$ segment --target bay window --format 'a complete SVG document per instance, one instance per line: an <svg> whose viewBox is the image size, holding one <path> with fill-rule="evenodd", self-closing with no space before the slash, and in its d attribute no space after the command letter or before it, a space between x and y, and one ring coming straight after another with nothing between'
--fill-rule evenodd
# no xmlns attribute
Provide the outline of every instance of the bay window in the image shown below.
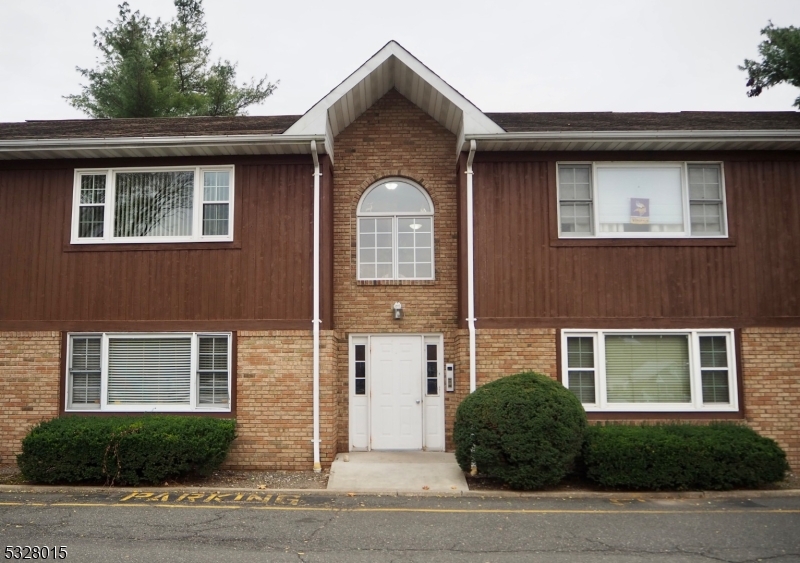
<svg viewBox="0 0 800 563"><path fill-rule="evenodd" d="M587 411L736 411L738 407L733 332L729 330L646 331L629 330L563 330L562 335L562 381L580 400Z"/></svg>
<svg viewBox="0 0 800 563"><path fill-rule="evenodd" d="M564 238L635 238L726 237L727 233L722 167L720 163L691 163L669 162L643 163L596 162L592 163L562 163L558 165L558 191L559 237Z"/></svg>
<svg viewBox="0 0 800 563"><path fill-rule="evenodd" d="M72 244L99 243L120 243L210 241L233 241L233 166L219 167L180 167L141 169L126 168L93 170L76 170L73 203L72 230Z"/></svg>
<svg viewBox="0 0 800 563"><path fill-rule="evenodd" d="M90 410L140 412L209 410L230 411L231 334L183 333L141 334L130 333L118 334L100 334L73 334L69 336L68 347L66 407L68 411Z"/></svg>

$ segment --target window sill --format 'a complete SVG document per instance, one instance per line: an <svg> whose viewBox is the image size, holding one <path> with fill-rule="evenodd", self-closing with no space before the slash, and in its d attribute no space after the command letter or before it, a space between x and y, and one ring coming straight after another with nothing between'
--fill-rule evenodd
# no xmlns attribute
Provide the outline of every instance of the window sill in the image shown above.
<svg viewBox="0 0 800 563"><path fill-rule="evenodd" d="M739 411L682 411L660 412L649 411L641 412L586 411L588 421L628 421L651 420L740 420L745 418L740 409Z"/></svg>
<svg viewBox="0 0 800 563"><path fill-rule="evenodd" d="M155 413L151 411L142 411L128 410L108 411L84 409L80 410L62 409L61 416L144 416ZM235 418L235 413L230 410L226 411L214 410L190 411L168 411L159 411L155 414L164 415L193 416L204 416L218 418Z"/></svg>
<svg viewBox="0 0 800 563"><path fill-rule="evenodd" d="M242 248L241 242L237 241L213 242L204 242L199 242L152 243L109 243L87 244L71 244L63 246L63 252L103 252L112 251L116 252L125 251L181 250L225 250L229 249L238 250Z"/></svg>
<svg viewBox="0 0 800 563"><path fill-rule="evenodd" d="M690 238L633 238L627 239L605 238L568 238L554 239L550 241L550 247L731 247L736 246L736 241L731 238Z"/></svg>
<svg viewBox="0 0 800 563"><path fill-rule="evenodd" d="M648 413L662 414L677 413L727 413L738 412L738 407L727 405L715 407L705 406L702 408L694 408L690 405L686 406L664 403L641 403L639 404L614 404L614 406L603 408L588 404L583 404L584 409L587 414L592 413L612 413L616 414L625 413L635 413L639 414Z"/></svg>
<svg viewBox="0 0 800 563"><path fill-rule="evenodd" d="M435 280L356 280L356 284L359 286L413 286L417 285L422 286L429 286L434 285L438 282Z"/></svg>

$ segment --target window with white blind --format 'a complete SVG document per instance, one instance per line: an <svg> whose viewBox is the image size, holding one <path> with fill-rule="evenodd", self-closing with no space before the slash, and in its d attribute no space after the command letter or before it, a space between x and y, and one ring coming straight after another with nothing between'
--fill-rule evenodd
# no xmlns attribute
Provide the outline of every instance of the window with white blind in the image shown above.
<svg viewBox="0 0 800 563"><path fill-rule="evenodd" d="M722 163L655 162L651 163L625 162L595 162L591 163L559 163L558 168L558 196L559 236L565 238L636 238L727 237L727 228Z"/></svg>
<svg viewBox="0 0 800 563"><path fill-rule="evenodd" d="M581 401L587 411L737 411L738 407L733 330L691 330L647 331L625 330L563 330L562 335L562 381Z"/></svg>
<svg viewBox="0 0 800 563"><path fill-rule="evenodd" d="M136 411L150 412L207 410L230 411L231 334L174 333L152 334L73 334L69 336L67 382L67 410Z"/></svg>
<svg viewBox="0 0 800 563"><path fill-rule="evenodd" d="M216 241L233 241L233 166L216 167L178 167L143 169L126 168L91 170L76 170L75 175L71 240L73 244L98 243L118 243Z"/></svg>
<svg viewBox="0 0 800 563"><path fill-rule="evenodd" d="M430 198L423 188L401 178L388 178L366 190L358 206L357 251L359 280L434 280L433 217L433 206Z"/></svg>

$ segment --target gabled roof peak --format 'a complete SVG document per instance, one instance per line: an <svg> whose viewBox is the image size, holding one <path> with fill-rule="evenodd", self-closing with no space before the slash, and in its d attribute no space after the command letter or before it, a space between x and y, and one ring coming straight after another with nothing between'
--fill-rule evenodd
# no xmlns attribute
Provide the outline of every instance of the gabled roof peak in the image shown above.
<svg viewBox="0 0 800 563"><path fill-rule="evenodd" d="M333 154L333 138L353 122L380 98L393 88L458 137L457 148L459 151L465 134L491 134L502 133L503 129L491 120L471 102L432 71L393 39L325 96L287 130L286 134L295 135L326 134L326 152Z"/></svg>

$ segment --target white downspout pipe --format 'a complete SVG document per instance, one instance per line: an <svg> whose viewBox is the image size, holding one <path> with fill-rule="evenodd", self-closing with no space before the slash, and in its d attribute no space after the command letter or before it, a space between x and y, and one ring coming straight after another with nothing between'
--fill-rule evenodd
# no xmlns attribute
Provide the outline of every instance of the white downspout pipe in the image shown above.
<svg viewBox="0 0 800 563"><path fill-rule="evenodd" d="M474 257L473 234L473 161L477 147L475 140L471 140L469 153L466 165L467 187L467 232L468 260L468 312L469 348L469 360L470 394L476 390L476 341L474 287Z"/></svg>
<svg viewBox="0 0 800 563"><path fill-rule="evenodd" d="M320 169L316 141L311 140L311 150L314 166L313 251L313 367L313 467L314 472L321 472L320 451L320 385L319 381L320 373L320 244Z"/></svg>

